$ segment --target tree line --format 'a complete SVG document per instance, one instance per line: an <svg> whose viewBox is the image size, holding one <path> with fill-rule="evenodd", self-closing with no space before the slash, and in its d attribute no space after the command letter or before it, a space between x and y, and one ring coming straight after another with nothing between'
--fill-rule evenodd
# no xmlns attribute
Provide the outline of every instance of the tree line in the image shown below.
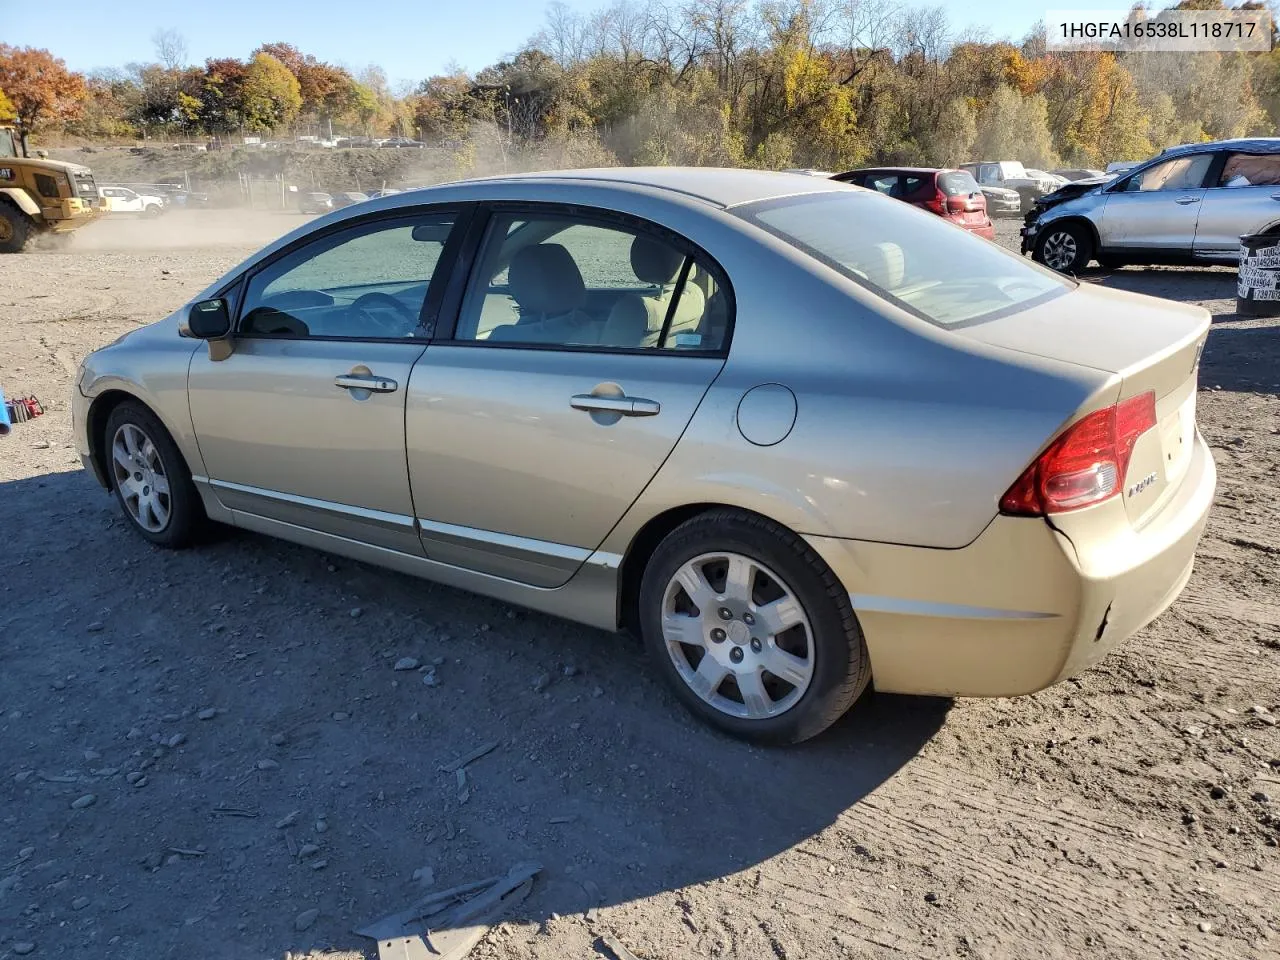
<svg viewBox="0 0 1280 960"><path fill-rule="evenodd" d="M170 31L155 35L156 61L82 75L70 71L48 51L0 46L0 107L34 130L87 138L176 137L298 132L417 136L462 152L486 148L517 154L562 144L570 161L842 169L870 162L953 164L972 157L1016 158L1034 166L1096 166L1112 160L1140 159L1175 143L1274 133L1280 114L1280 53L1110 53L1048 50L1043 27L1012 43L954 27L941 7L914 6L894 0L619 0L589 15L553 2L541 30L515 56L471 74L460 69L394 90L376 65L357 74L280 42L261 45L246 59L210 58L201 67L187 64L182 38ZM1183 0L1179 8L1226 9L1220 0Z"/></svg>

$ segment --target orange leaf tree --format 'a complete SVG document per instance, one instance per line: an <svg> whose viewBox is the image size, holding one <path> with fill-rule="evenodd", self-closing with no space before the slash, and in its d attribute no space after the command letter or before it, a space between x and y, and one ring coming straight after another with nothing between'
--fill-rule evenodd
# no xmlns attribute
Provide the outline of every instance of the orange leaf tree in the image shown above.
<svg viewBox="0 0 1280 960"><path fill-rule="evenodd" d="M60 124L77 117L81 111L86 92L85 80L80 74L69 71L63 60L56 58L46 50L28 47L21 48L0 43L0 88L5 91L18 122L29 129Z"/></svg>

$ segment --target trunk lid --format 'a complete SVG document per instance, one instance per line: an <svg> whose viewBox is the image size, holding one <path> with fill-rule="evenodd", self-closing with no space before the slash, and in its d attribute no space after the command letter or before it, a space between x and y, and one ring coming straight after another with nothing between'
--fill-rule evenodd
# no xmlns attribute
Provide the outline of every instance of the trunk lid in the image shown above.
<svg viewBox="0 0 1280 960"><path fill-rule="evenodd" d="M1177 490L1186 474L1194 446L1196 397L1199 362L1210 324L1210 315L1203 308L1082 284L1071 293L1025 311L954 331L959 334L984 343L1116 374L1120 390L1102 401L1102 406L1152 391L1156 405L1156 426L1142 435L1136 443L1120 490L1131 525L1143 526ZM1091 411L1082 408L1073 419Z"/></svg>

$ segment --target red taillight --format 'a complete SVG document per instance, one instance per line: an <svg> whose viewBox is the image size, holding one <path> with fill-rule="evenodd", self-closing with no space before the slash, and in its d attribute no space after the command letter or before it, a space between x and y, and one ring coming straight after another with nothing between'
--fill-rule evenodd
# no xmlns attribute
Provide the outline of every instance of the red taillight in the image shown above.
<svg viewBox="0 0 1280 960"><path fill-rule="evenodd" d="M948 212L952 214L958 214L970 209L967 203L967 198L958 196L946 196L945 201Z"/></svg>
<svg viewBox="0 0 1280 960"><path fill-rule="evenodd" d="M927 208L940 215L946 215L948 211L947 208L947 196L941 189L937 189L934 198L924 201Z"/></svg>
<svg viewBox="0 0 1280 960"><path fill-rule="evenodd" d="M1077 509L1104 501L1120 492L1135 444L1139 437L1156 425L1154 392L1148 392L1083 417L1064 431L1022 474L1000 501L1002 513L1025 516L1040 516Z"/></svg>

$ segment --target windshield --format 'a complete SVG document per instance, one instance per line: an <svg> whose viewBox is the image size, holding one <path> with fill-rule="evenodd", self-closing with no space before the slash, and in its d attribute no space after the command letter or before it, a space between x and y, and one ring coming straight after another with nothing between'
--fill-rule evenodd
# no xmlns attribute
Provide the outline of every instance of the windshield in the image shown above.
<svg viewBox="0 0 1280 960"><path fill-rule="evenodd" d="M7 129L0 129L0 158L16 158L18 155L14 135L12 131Z"/></svg>
<svg viewBox="0 0 1280 960"><path fill-rule="evenodd" d="M988 241L905 204L884 201L860 191L844 190L756 202L731 211L787 242L887 300L942 328L957 327L1012 314L1070 291L1075 285L1065 278L1038 267Z"/></svg>

